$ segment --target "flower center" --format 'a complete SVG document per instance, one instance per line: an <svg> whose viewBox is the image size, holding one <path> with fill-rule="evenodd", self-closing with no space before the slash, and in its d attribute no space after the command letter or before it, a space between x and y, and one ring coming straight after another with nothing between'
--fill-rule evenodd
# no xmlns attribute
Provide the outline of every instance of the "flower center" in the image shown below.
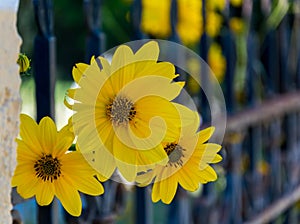
<svg viewBox="0 0 300 224"><path fill-rule="evenodd" d="M178 166L181 166L183 165L182 157L184 157L183 151L185 151L186 150L179 145L175 143L168 143L164 148L164 149L167 154L169 158L169 160L168 165L172 166L174 165L176 169L178 164Z"/></svg>
<svg viewBox="0 0 300 224"><path fill-rule="evenodd" d="M113 123L117 125L126 124L134 118L136 114L136 109L135 111L134 103L130 100L126 98L121 96L117 96L116 98L109 103L106 107L106 113Z"/></svg>
<svg viewBox="0 0 300 224"><path fill-rule="evenodd" d="M45 155L35 162L34 167L36 174L37 177L43 179L41 180L46 181L50 180L51 182L54 180L58 179L59 176L60 178L61 172L61 164L57 158L53 158L49 153L49 155Z"/></svg>

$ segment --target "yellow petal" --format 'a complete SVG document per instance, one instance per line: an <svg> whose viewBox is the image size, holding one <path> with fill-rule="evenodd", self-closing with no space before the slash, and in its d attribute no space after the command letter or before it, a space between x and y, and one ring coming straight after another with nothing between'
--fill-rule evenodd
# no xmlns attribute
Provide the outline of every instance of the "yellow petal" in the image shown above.
<svg viewBox="0 0 300 224"><path fill-rule="evenodd" d="M79 82L82 76L86 69L87 69L88 65L83 63L78 63L78 65L77 63L75 67L74 65L72 72L73 78L76 83L80 83Z"/></svg>
<svg viewBox="0 0 300 224"><path fill-rule="evenodd" d="M116 166L112 152L113 144L114 132L112 131L105 133L108 134L104 145L102 141L103 136L99 138L97 131L95 136L95 130L92 130L90 135L86 134L80 135L78 136L77 143L79 147L85 158L94 169L102 175L109 179L111 176L116 167ZM84 130L91 128L87 126ZM103 131L105 132L105 128Z"/></svg>
<svg viewBox="0 0 300 224"><path fill-rule="evenodd" d="M134 62L134 56L132 51L129 46L124 45L120 45L116 50L113 56L111 64L111 74L113 74L121 68Z"/></svg>
<svg viewBox="0 0 300 224"><path fill-rule="evenodd" d="M178 173L178 180L180 184L185 190L192 191L192 192L198 189L199 185L199 182L197 176L196 176L192 173L196 171L194 170L190 170L190 172L187 172L183 167ZM197 166L194 168L199 169Z"/></svg>
<svg viewBox="0 0 300 224"><path fill-rule="evenodd" d="M212 159L211 163L217 163L221 161L222 161L222 157L221 156L217 154L213 160Z"/></svg>
<svg viewBox="0 0 300 224"><path fill-rule="evenodd" d="M116 166L112 152L110 152L108 147L112 148L112 146L108 146L104 145L104 144L99 137L97 133L95 134L95 130L91 130L91 135L84 134L78 136L77 143L78 147L80 150L86 161L98 172L102 175L107 178L110 178L116 167ZM111 132L107 138L107 142L108 142L112 145L113 143L113 138L114 134L111 130ZM90 127L87 127L83 130L86 130Z"/></svg>
<svg viewBox="0 0 300 224"><path fill-rule="evenodd" d="M100 147L93 152L87 152L83 154L85 158L89 163L96 171L100 173L100 177L98 174L98 177L100 181L104 181L111 177L114 171L115 171L116 165L114 158L110 152L103 146L101 147L103 148Z"/></svg>
<svg viewBox="0 0 300 224"><path fill-rule="evenodd" d="M168 62L158 62L158 63L154 61L143 61L135 63L136 70L135 68L135 77L137 78L151 75L155 76L159 76L167 78L171 80L172 80L178 76L178 75L175 74L175 69L174 65ZM182 82L176 82L178 83L185 84Z"/></svg>
<svg viewBox="0 0 300 224"><path fill-rule="evenodd" d="M176 193L177 187L177 180L173 177L175 176L170 176L169 178L165 179L160 182L160 193L162 202L166 204L170 204L174 197Z"/></svg>
<svg viewBox="0 0 300 224"><path fill-rule="evenodd" d="M81 153L77 151L73 151L66 154L62 157L61 158L61 163L63 164L61 167L63 173L67 173L68 175L73 173L76 172L77 176L80 172L80 174L84 174L89 175L93 174L93 170L92 168L87 162Z"/></svg>
<svg viewBox="0 0 300 224"><path fill-rule="evenodd" d="M211 143L207 143L205 144L204 144L198 148L202 153L202 154L200 162L200 169L204 169L207 165L207 164L212 162L214 160L217 153L221 148L221 146L217 144Z"/></svg>
<svg viewBox="0 0 300 224"><path fill-rule="evenodd" d="M69 89L68 88L67 93L66 95L72 99L74 99L77 89Z"/></svg>
<svg viewBox="0 0 300 224"><path fill-rule="evenodd" d="M162 147L160 143L164 134L152 124L155 123L153 118L151 125L151 130L154 135L148 136L144 138L139 138L141 137L135 135L131 130L130 126L123 126L121 125L114 128L116 136L114 142L114 156L119 159L125 162L133 164L129 160L129 154L127 157L126 154L127 152L131 154L131 153L135 153L135 165L149 165L159 163L166 163L167 156ZM138 155L142 162L149 161L149 163L141 164L137 164ZM125 154L119 154L122 158L115 154L123 152ZM139 130L142 131L144 130Z"/></svg>
<svg viewBox="0 0 300 224"><path fill-rule="evenodd" d="M170 102L166 99L158 96L145 96L145 97L141 99L136 103L137 111L141 111L142 115L141 118L146 118L147 120L145 121L149 120L154 117L159 116L157 117L162 117L167 123L171 123L176 122L176 125L173 126L180 126L179 121L179 114L176 107Z"/></svg>
<svg viewBox="0 0 300 224"><path fill-rule="evenodd" d="M28 146L25 142L19 139L16 139L17 145L18 143L17 150L17 160L20 161L26 161L34 163L35 159L42 155L42 151L38 152L38 150L36 148Z"/></svg>
<svg viewBox="0 0 300 224"><path fill-rule="evenodd" d="M200 170L199 174L200 182L202 183L206 183L211 181L215 181L217 179L217 175L213 168L209 166L208 165L205 169L201 170Z"/></svg>
<svg viewBox="0 0 300 224"><path fill-rule="evenodd" d="M49 117L45 117L40 121L39 126L40 141L44 151L47 154L52 154L55 144L56 146L57 138L57 129L55 124L51 118Z"/></svg>
<svg viewBox="0 0 300 224"><path fill-rule="evenodd" d="M104 176L97 172L96 176L99 181L103 182L108 180L108 178Z"/></svg>
<svg viewBox="0 0 300 224"><path fill-rule="evenodd" d="M66 178L68 179L72 182L74 187L79 191L86 194L95 196L100 195L104 193L104 189L101 183L94 177L92 175L88 176L82 176L76 175L75 173L72 175L70 175Z"/></svg>
<svg viewBox="0 0 300 224"><path fill-rule="evenodd" d="M64 100L64 104L68 109L73 110L73 105L68 102L65 96Z"/></svg>
<svg viewBox="0 0 300 224"><path fill-rule="evenodd" d="M161 199L160 186L160 182L154 182L152 189L152 196L151 194L152 200L153 202L157 202Z"/></svg>
<svg viewBox="0 0 300 224"><path fill-rule="evenodd" d="M69 148L70 148L73 143L74 139L74 134L68 130L62 130L62 132L59 132L58 135L58 140L54 148L52 155L54 157L59 157L66 153ZM63 128L68 129L71 127L68 125Z"/></svg>
<svg viewBox="0 0 300 224"><path fill-rule="evenodd" d="M193 135L196 131L198 128L200 124L200 119L197 111L194 111L183 105L176 103L172 103L172 104L176 109L178 115L179 113L180 119L180 127L183 127L182 132L187 132L189 136L190 135ZM187 127L185 130L184 127ZM184 133L183 133L184 135L186 134Z"/></svg>
<svg viewBox="0 0 300 224"><path fill-rule="evenodd" d="M156 61L158 60L159 52L159 47L157 42L155 41L149 41L140 48L135 54L135 59L136 61L140 61L151 60Z"/></svg>
<svg viewBox="0 0 300 224"><path fill-rule="evenodd" d="M62 204L62 205L68 213L74 216L80 216L82 208L82 205L80 196L77 190L68 182L62 178L60 180L55 182L55 194Z"/></svg>
<svg viewBox="0 0 300 224"><path fill-rule="evenodd" d="M33 197L36 193L39 185L38 179L29 174L26 174L22 175L14 175L12 179L12 187L17 187L17 192L25 199Z"/></svg>
<svg viewBox="0 0 300 224"><path fill-rule="evenodd" d="M12 181L13 186L21 185L21 184L29 179L34 179L35 177L35 172L33 163L29 162L18 162L18 164L14 172L14 175Z"/></svg>
<svg viewBox="0 0 300 224"><path fill-rule="evenodd" d="M179 95L183 87L181 82L173 82L168 78L160 76L154 75L150 76L145 76L138 78L136 78L130 82L128 82L118 94L128 96L130 96L130 99L134 102L138 102L138 100L148 96L157 96L169 101L172 100Z"/></svg>
<svg viewBox="0 0 300 224"><path fill-rule="evenodd" d="M38 126L36 122L29 116L24 114L21 114L20 117L21 124L20 125L20 135L23 140L28 144L29 144L34 147L29 147L37 154L39 154L42 147L40 144L40 142L38 134Z"/></svg>
<svg viewBox="0 0 300 224"><path fill-rule="evenodd" d="M115 157L115 160L117 167L122 175L127 181L131 182L135 180L137 173L137 154L136 150L132 149L121 143L117 136L116 135L113 142L114 148L114 149L113 153Z"/></svg>
<svg viewBox="0 0 300 224"><path fill-rule="evenodd" d="M115 93L119 93L121 89L127 85L131 81L135 78L136 71L134 62L123 66L110 76L110 80L112 84L113 89Z"/></svg>
<svg viewBox="0 0 300 224"><path fill-rule="evenodd" d="M145 172L141 174L138 174L136 178L136 183L137 181L138 185L143 187L149 185L152 181L155 175L156 174L152 171L147 171L149 172Z"/></svg>
<svg viewBox="0 0 300 224"><path fill-rule="evenodd" d="M139 166L146 165L146 166L150 165L154 165L158 164L164 166L162 165L166 165L169 159L166 153L161 145L159 145L149 150L144 150L140 153L139 154L139 159L138 164Z"/></svg>
<svg viewBox="0 0 300 224"><path fill-rule="evenodd" d="M36 196L36 200L38 204L42 206L49 205L52 201L54 197L54 188L53 184L48 181L44 181L40 180L37 189Z"/></svg>
<svg viewBox="0 0 300 224"><path fill-rule="evenodd" d="M208 140L212 135L214 133L215 127L211 126L212 127L209 127L205 129L200 131L198 135L198 144L201 144L207 141L208 141Z"/></svg>

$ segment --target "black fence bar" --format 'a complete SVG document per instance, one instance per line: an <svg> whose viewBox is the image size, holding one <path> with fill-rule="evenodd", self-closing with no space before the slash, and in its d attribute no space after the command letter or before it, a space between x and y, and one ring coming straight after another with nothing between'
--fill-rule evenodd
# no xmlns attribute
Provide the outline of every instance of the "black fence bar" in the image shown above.
<svg viewBox="0 0 300 224"><path fill-rule="evenodd" d="M36 90L36 101L37 117L37 121L41 120L45 116L51 116L54 120L55 112L54 93L55 83L56 61L56 40L53 34L53 7L52 0L33 0L34 9L38 32L34 42L34 62L33 66ZM45 224L52 224L52 206L51 204L48 206L38 206L38 223Z"/></svg>
<svg viewBox="0 0 300 224"><path fill-rule="evenodd" d="M102 17L101 8L102 0L84 0L83 2L83 6L86 26L87 30L86 47L86 56L85 60L88 64L89 63L92 56L98 57L96 56L98 56L105 51L105 35L102 31L102 25L101 27L102 21Z"/></svg>

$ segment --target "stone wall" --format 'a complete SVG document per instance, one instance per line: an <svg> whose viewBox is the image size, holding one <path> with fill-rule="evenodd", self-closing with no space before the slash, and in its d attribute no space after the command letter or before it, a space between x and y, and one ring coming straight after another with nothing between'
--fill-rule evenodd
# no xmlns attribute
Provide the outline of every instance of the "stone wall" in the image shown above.
<svg viewBox="0 0 300 224"><path fill-rule="evenodd" d="M10 184L14 169L16 165L16 146L15 139L18 135L19 117L21 101L19 93L19 88L21 82L16 62L20 48L21 40L18 34L16 25L17 17L17 12L19 1L17 0L0 0L0 26L1 30L0 37L0 215L0 223L12 223L10 211L12 209L11 200L11 184Z"/></svg>

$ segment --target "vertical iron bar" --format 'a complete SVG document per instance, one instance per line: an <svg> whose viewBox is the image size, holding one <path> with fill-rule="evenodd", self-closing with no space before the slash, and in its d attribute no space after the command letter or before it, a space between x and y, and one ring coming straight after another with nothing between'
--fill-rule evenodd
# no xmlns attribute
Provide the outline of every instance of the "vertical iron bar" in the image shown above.
<svg viewBox="0 0 300 224"><path fill-rule="evenodd" d="M213 183L208 183L203 186L202 193L194 204L193 215L194 222L204 223L209 222L212 213L211 210L215 201L215 191ZM202 5L200 13L202 18L202 26L203 32L200 39L199 52L202 59L206 62L208 61L209 38L206 32L206 24L207 20L206 15L206 1L202 0L201 3ZM201 89L199 95L200 108L199 109L203 122L206 123L210 122L210 113L211 113L206 95L211 94L207 92L205 94L202 88ZM210 72L208 66L209 65L205 65L200 67L200 76L199 78L201 86L210 86L210 77L209 79Z"/></svg>
<svg viewBox="0 0 300 224"><path fill-rule="evenodd" d="M134 32L133 39L142 39L146 38L146 35L142 32L140 28L142 17L142 0L134 0L132 4L131 11L131 19Z"/></svg>
<svg viewBox="0 0 300 224"><path fill-rule="evenodd" d="M203 24L202 22L203 29L203 33L200 40L200 46L199 50L201 58L206 62L208 61L208 55L209 43L208 37L205 30L206 30L206 1L202 0L202 11L200 12L202 15ZM210 114L209 105L206 97L204 92L201 89L200 94L200 101L201 115L203 119L204 123L210 120ZM209 81L209 72L206 66L201 66L200 80L201 84L202 85L206 85ZM203 188L206 189L206 187Z"/></svg>
<svg viewBox="0 0 300 224"><path fill-rule="evenodd" d="M152 206L149 193L148 194L147 187L136 187L136 197L135 202L136 200L136 206L135 210L136 212L136 224L152 224L152 215L151 217L152 211Z"/></svg>
<svg viewBox="0 0 300 224"><path fill-rule="evenodd" d="M177 31L178 14L178 4L177 0L171 0L171 7L170 14L171 30L171 35L170 40L179 43L181 43L180 38Z"/></svg>
<svg viewBox="0 0 300 224"><path fill-rule="evenodd" d="M38 32L34 42L34 65L33 63L36 92L36 98L37 118L37 122L45 116L49 116L54 119L55 114L54 91L55 86L56 56L56 40L53 33L53 5L52 0L33 0L34 9ZM52 223L52 206L51 205L47 206L38 206L38 223L45 224Z"/></svg>
<svg viewBox="0 0 300 224"><path fill-rule="evenodd" d="M89 62L91 57L94 56L96 57L103 53L105 49L105 36L102 30L101 26L102 22L101 13L101 5L102 1L100 0L84 0L83 3L84 13L86 26L87 28L86 49L86 57L85 59L88 64Z"/></svg>
<svg viewBox="0 0 300 224"><path fill-rule="evenodd" d="M234 80L235 71L236 55L236 50L235 41L232 34L228 29L225 34L222 38L222 45L224 49L224 55L226 59L225 83L225 96L227 112L228 114L232 114L234 112L235 108L235 101Z"/></svg>
<svg viewBox="0 0 300 224"><path fill-rule="evenodd" d="M150 197L147 191L147 187L136 187L135 196L135 221L138 224L151 224L152 222L152 206L151 202ZM146 36L141 30L141 25L140 27L142 16L142 0L134 0L132 5L131 12L131 19L133 27L134 32L133 39L142 39L146 37Z"/></svg>

